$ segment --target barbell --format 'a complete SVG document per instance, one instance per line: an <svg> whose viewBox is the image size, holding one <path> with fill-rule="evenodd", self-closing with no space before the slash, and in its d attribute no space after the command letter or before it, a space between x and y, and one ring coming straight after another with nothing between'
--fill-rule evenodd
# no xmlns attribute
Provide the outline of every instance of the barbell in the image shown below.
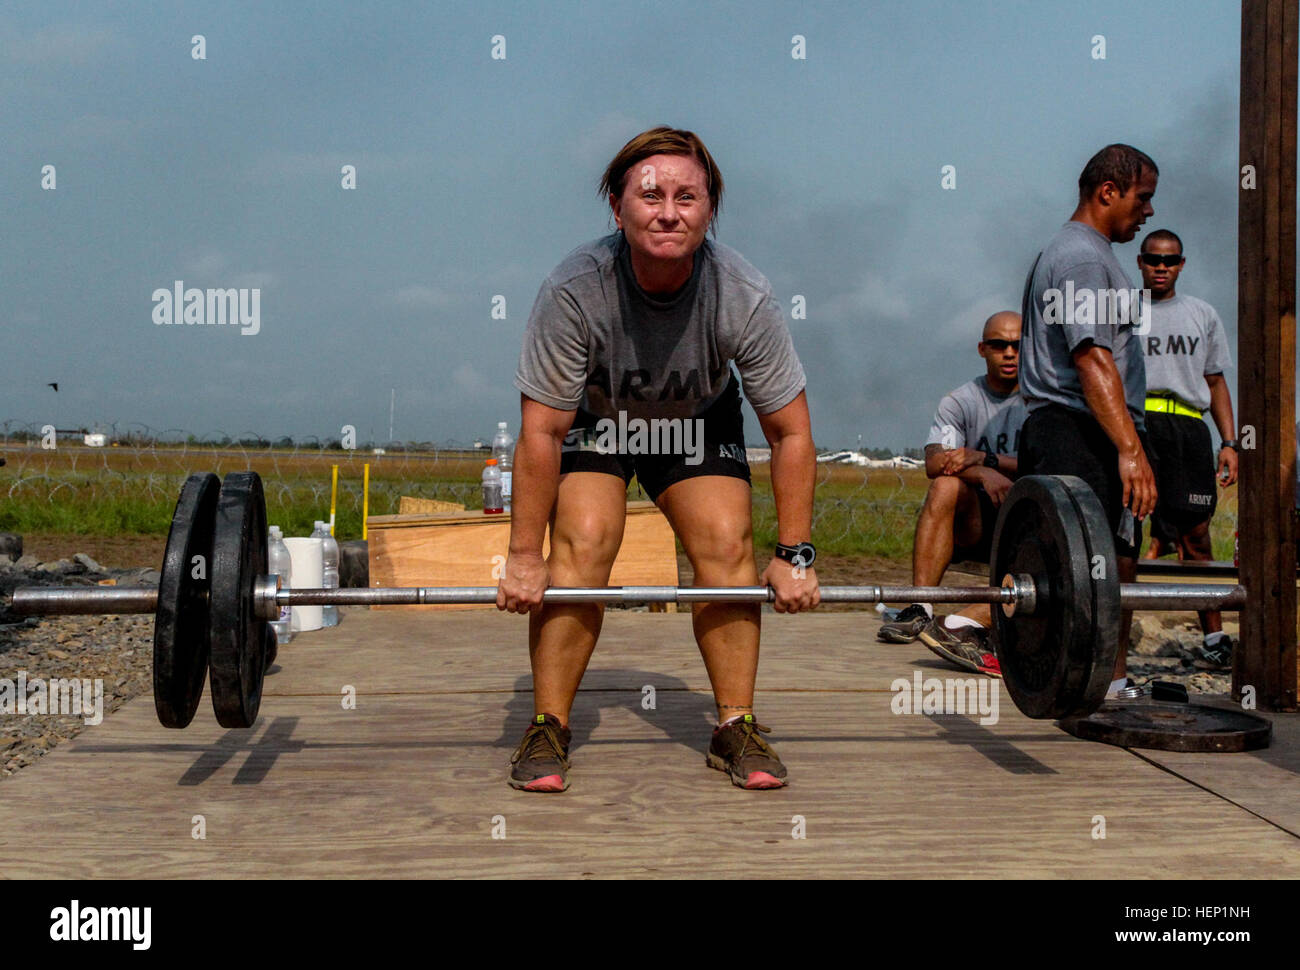
<svg viewBox="0 0 1300 970"><path fill-rule="evenodd" d="M217 721L225 728L251 728L259 711L264 677L277 648L270 623L284 606L464 604L495 604L497 587L443 587L284 589L268 569L265 497L258 474L237 471L220 480L212 473L191 475L184 484L172 518L158 588L19 587L12 592L8 604L18 614L155 613L153 681L156 712L164 727L184 728L193 720L207 678ZM1115 666L1121 610L1238 610L1246 601L1242 586L1120 583L1114 545L1101 503L1081 478L1028 475L1015 483L1000 507L993 535L989 586L822 586L821 601L854 603L917 602L991 605L993 618L991 637L1009 694L1022 713L1034 718L1085 717L1102 705ZM769 587L633 587L548 588L544 603L641 603L770 602L775 596Z"/></svg>

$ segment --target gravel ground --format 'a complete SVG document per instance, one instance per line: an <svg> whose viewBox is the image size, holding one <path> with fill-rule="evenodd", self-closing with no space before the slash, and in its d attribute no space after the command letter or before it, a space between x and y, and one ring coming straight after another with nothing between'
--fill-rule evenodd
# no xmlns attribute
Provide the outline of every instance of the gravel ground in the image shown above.
<svg viewBox="0 0 1300 970"><path fill-rule="evenodd" d="M61 741L73 737L135 696L152 690L152 615L116 615L37 617L19 618L0 606L0 678L7 682L0 682L0 780L36 760ZM158 573L151 569L108 570L85 555L43 563L28 555L13 564L0 557L0 594L20 585L96 585L102 581L122 585L157 585ZM47 688L53 679L90 681L92 686L82 698L80 713L68 713L60 702L57 713L17 713L15 695L20 674L26 678L29 689L39 682Z"/></svg>
<svg viewBox="0 0 1300 970"><path fill-rule="evenodd" d="M106 717L131 698L151 692L153 617L144 615L67 616L18 618L0 606L0 704L4 703L5 680L15 685L21 672L30 684L59 678L102 682L102 715ZM1182 682L1191 693L1227 693L1230 689L1230 671L1214 672L1197 669L1195 649L1202 640L1193 614L1146 614L1136 618L1128 671L1141 684L1153 679ZM60 742L78 735L95 719L93 699L87 698L89 715L0 713L0 780L31 764ZM42 563L30 554L12 565L0 556L0 595L19 585L95 585L109 580L119 585L157 585L158 573L150 568L106 569L86 555ZM819 565L819 578L825 584L910 583L910 568L894 562L865 557L830 557ZM979 576L952 571L946 580L961 585L986 581ZM690 566L682 556L681 583L691 583ZM1236 640L1238 624L1225 621L1225 629Z"/></svg>

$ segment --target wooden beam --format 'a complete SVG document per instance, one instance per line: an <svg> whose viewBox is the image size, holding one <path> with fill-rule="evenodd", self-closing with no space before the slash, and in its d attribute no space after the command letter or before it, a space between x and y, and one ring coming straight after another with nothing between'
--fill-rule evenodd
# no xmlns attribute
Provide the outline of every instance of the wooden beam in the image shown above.
<svg viewBox="0 0 1300 970"><path fill-rule="evenodd" d="M1239 489L1240 577L1251 596L1241 619L1241 642L1234 661L1233 693L1240 698L1251 688L1259 706L1279 710L1297 709L1297 623L1295 523L1295 381L1297 0L1242 0L1238 285L1239 436L1243 441Z"/></svg>

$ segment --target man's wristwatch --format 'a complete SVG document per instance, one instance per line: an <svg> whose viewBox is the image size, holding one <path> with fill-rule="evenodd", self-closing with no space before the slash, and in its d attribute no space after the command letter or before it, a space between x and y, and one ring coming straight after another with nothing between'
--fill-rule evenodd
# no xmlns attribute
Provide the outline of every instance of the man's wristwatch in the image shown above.
<svg viewBox="0 0 1300 970"><path fill-rule="evenodd" d="M997 469L999 464L997 454L990 451L985 454L982 464L986 467Z"/></svg>
<svg viewBox="0 0 1300 970"><path fill-rule="evenodd" d="M816 557L815 547L809 542L802 542L794 546L789 546L777 543L775 553L775 557L788 562L797 567L807 568L812 565Z"/></svg>
<svg viewBox="0 0 1300 970"><path fill-rule="evenodd" d="M1235 451L1240 451L1239 441L1236 439L1228 439L1222 441L1220 450L1226 448L1230 448Z"/></svg>

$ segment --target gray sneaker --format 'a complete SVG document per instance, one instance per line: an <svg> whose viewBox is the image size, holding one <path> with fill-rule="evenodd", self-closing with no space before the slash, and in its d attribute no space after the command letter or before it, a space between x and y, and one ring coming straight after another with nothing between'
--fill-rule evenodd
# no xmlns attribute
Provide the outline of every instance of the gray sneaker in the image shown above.
<svg viewBox="0 0 1300 970"><path fill-rule="evenodd" d="M921 604L915 603L902 610L893 621L884 624L879 630L877 636L880 641L899 644L913 642L930 621L930 616Z"/></svg>
<svg viewBox="0 0 1300 970"><path fill-rule="evenodd" d="M1217 670L1232 669L1233 640L1225 634L1212 646L1202 645L1199 649L1201 656L1199 660L1195 662L1195 666L1201 669Z"/></svg>
<svg viewBox="0 0 1300 970"><path fill-rule="evenodd" d="M989 644L990 631L982 627L964 626L956 630L949 629L944 625L942 617L937 617L926 625L919 635L920 639L937 655L962 669L1001 678L1002 674L999 661Z"/></svg>

